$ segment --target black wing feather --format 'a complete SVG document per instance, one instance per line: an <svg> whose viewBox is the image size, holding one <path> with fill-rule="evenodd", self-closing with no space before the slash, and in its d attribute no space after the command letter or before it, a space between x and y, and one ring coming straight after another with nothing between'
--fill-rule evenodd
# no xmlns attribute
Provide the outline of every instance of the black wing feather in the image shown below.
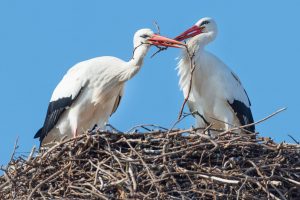
<svg viewBox="0 0 300 200"><path fill-rule="evenodd" d="M110 116L115 113L120 104L122 97L123 96L119 95L116 100L114 105L113 110Z"/></svg>
<svg viewBox="0 0 300 200"><path fill-rule="evenodd" d="M242 102L238 100L234 100L233 103L231 103L228 101L227 101L228 103L231 107L235 113L239 121L242 126L248 124L250 124L254 122L252 114L250 107L247 106ZM251 126L245 128L245 129L252 132L255 132L255 126L253 125Z"/></svg>
<svg viewBox="0 0 300 200"><path fill-rule="evenodd" d="M41 143L43 140L47 135L53 128L55 126L59 119L66 109L68 109L79 96L83 89L83 87L82 87L76 96L73 99L72 94L70 97L66 97L60 98L54 101L50 102L48 108L46 116L43 127L38 130L34 137L35 138L39 138Z"/></svg>

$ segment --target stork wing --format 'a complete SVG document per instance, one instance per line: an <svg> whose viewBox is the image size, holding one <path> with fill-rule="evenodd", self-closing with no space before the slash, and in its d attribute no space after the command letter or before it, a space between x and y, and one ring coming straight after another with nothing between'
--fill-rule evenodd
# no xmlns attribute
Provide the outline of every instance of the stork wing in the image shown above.
<svg viewBox="0 0 300 200"><path fill-rule="evenodd" d="M228 82L233 84L231 84L231 94L232 98L227 100L228 103L231 107L236 115L241 125L243 125L250 124L254 122L252 114L251 109L250 110L251 103L246 91L243 87L238 77L232 71L231 74L232 81ZM255 132L255 125L244 128L252 132Z"/></svg>
<svg viewBox="0 0 300 200"><path fill-rule="evenodd" d="M51 101L49 104L46 116L43 127L39 129L39 131L35 134L34 138L40 138L41 143L42 141L56 124L58 121L60 117L64 112L64 111L68 109L79 96L81 93L83 89L83 86L79 91L79 93L74 97L71 96L67 97L60 98L55 101Z"/></svg>
<svg viewBox="0 0 300 200"><path fill-rule="evenodd" d="M252 114L250 107L248 107L242 102L238 100L235 100L231 103L228 101L229 104L234 111L241 125L245 125L250 124L254 122ZM244 129L251 131L251 132L255 132L255 125L247 127Z"/></svg>
<svg viewBox="0 0 300 200"><path fill-rule="evenodd" d="M66 110L76 101L84 89L86 84L82 84L84 83L80 77L80 72L77 70L71 68L61 81L57 86L54 91L51 98L48 108L45 120L42 129L41 127L35 135L34 138L40 138L41 143L43 140L47 135L55 126L58 121L64 112Z"/></svg>
<svg viewBox="0 0 300 200"><path fill-rule="evenodd" d="M116 98L112 111L111 115L116 112L117 109L119 105L123 95L124 91L124 89L122 88L119 94Z"/></svg>

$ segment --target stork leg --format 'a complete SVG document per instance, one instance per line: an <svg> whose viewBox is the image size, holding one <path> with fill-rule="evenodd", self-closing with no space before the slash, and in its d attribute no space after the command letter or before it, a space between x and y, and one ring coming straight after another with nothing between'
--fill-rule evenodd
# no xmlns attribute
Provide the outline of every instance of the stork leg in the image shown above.
<svg viewBox="0 0 300 200"><path fill-rule="evenodd" d="M225 105L224 102L218 102L214 108L214 114L216 119L220 122L224 124L224 129L227 131L231 129L234 125L234 117L233 113L225 102Z"/></svg>
<svg viewBox="0 0 300 200"><path fill-rule="evenodd" d="M73 133L73 137L76 138L77 136L77 127Z"/></svg>
<svg viewBox="0 0 300 200"><path fill-rule="evenodd" d="M210 124L205 118L203 114L200 114L197 110L196 115L199 116L202 120L201 124L205 125L204 124L207 126L211 125ZM199 122L199 119L198 120ZM203 125L203 127L204 127L204 126Z"/></svg>
<svg viewBox="0 0 300 200"><path fill-rule="evenodd" d="M202 109L198 109L193 116L196 118L196 124L195 122L196 128L205 128L210 125L210 124L204 116L204 114L202 113L204 113ZM206 134L210 136L211 136L211 131L209 129L204 133Z"/></svg>
<svg viewBox="0 0 300 200"><path fill-rule="evenodd" d="M197 118L196 116L196 125L197 127L201 127L205 128L209 126L210 124L205 118L203 114L200 114L197 110L196 114ZM210 129L208 129L206 133L210 136L211 136Z"/></svg>
<svg viewBox="0 0 300 200"><path fill-rule="evenodd" d="M233 126L232 125L232 121L230 117L226 117L228 118L225 118L221 121L224 121L225 129L226 131L230 130Z"/></svg>
<svg viewBox="0 0 300 200"><path fill-rule="evenodd" d="M194 118L195 116L196 121L195 126L196 124L196 128L205 128L206 126L205 127L206 123L206 120L205 120L202 108L197 108L197 109L192 111Z"/></svg>

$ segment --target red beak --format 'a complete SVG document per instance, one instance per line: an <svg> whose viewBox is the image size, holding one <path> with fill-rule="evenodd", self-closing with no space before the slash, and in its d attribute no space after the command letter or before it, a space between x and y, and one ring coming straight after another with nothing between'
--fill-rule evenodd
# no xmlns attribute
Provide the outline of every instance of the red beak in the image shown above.
<svg viewBox="0 0 300 200"><path fill-rule="evenodd" d="M148 40L152 45L161 46L169 47L182 48L184 46L186 46L186 44L180 42L169 38L165 37L155 34L149 39Z"/></svg>
<svg viewBox="0 0 300 200"><path fill-rule="evenodd" d="M201 27L199 27L195 25L193 26L181 34L176 37L175 40L181 41L192 37L197 35L201 33L202 33L203 28Z"/></svg>

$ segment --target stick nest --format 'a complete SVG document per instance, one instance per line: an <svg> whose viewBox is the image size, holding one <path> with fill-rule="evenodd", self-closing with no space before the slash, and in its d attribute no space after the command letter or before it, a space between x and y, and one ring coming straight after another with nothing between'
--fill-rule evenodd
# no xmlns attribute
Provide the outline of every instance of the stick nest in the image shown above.
<svg viewBox="0 0 300 200"><path fill-rule="evenodd" d="M259 137L255 138L245 135L228 133L213 139L193 129L167 131L159 130L146 133L136 133L128 134L105 132L96 132L82 135L77 138L64 141L48 149L33 155L34 149L28 157L20 156L11 160L4 170L4 175L0 176L0 199L136 199L300 199L300 145L283 143L278 144L268 138Z"/></svg>

